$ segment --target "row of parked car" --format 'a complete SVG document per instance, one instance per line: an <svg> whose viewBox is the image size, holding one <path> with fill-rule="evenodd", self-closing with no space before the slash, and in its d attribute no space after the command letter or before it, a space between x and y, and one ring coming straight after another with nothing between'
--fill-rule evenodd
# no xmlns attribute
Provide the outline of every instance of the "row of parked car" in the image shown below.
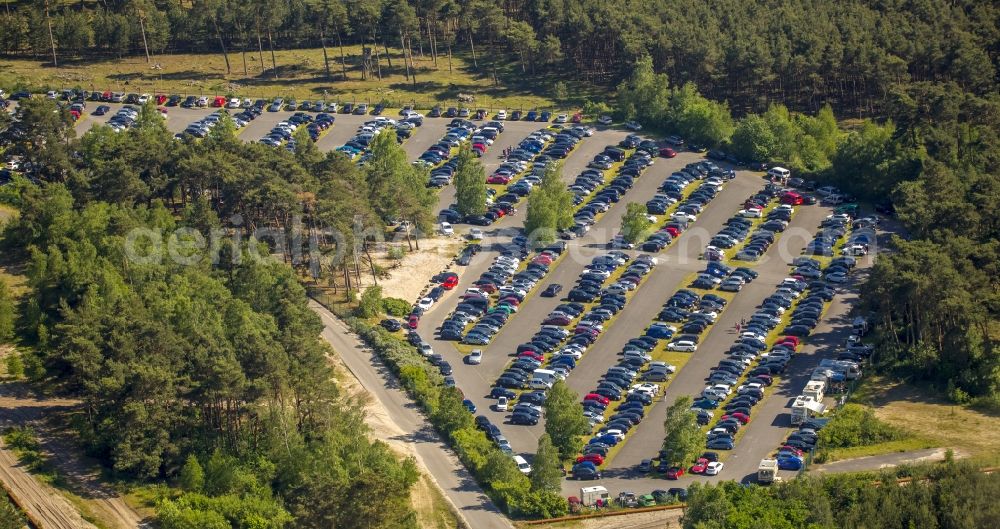
<svg viewBox="0 0 1000 529"><path fill-rule="evenodd" d="M649 235L640 247L644 251L657 253L661 251L680 235L712 199L714 199L727 181L735 177L735 173L722 169L708 161L690 163L682 170L673 173L667 177L654 197L646 203L647 213L653 215L663 215L676 204L676 208L664 225ZM685 189L695 181L702 181L698 188L685 198Z"/></svg>
<svg viewBox="0 0 1000 529"><path fill-rule="evenodd" d="M549 271L550 266L563 248L555 247L542 250L522 270L518 271L528 254L525 246L514 244L496 257L491 267L482 273L480 277L462 296L462 300L451 315L443 322L439 332L440 338L444 340L460 340L466 344L487 345L519 306L529 291L537 285ZM491 296L494 292L497 296L497 301L491 305ZM467 333L463 330L474 321L474 325Z"/></svg>

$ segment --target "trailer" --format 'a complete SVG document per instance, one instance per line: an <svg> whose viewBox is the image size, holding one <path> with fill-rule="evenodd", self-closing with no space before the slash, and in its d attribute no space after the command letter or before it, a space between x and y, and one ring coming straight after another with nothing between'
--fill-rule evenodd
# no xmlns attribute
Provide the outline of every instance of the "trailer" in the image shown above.
<svg viewBox="0 0 1000 529"><path fill-rule="evenodd" d="M825 405L809 396L800 395L793 403L791 409L791 425L799 425L805 422L814 416L824 414L826 410Z"/></svg>
<svg viewBox="0 0 1000 529"><path fill-rule="evenodd" d="M762 459L758 467L757 476L757 482L760 484L768 484L781 481L781 479L778 475L778 461L775 459Z"/></svg>
<svg viewBox="0 0 1000 529"><path fill-rule="evenodd" d="M811 380L807 382L802 394L804 396L809 397L818 402L822 402L825 394L826 385L825 381Z"/></svg>
<svg viewBox="0 0 1000 529"><path fill-rule="evenodd" d="M610 502L610 495L607 489L602 486L592 486L590 487L582 487L580 490L580 494L581 504L587 507L604 507Z"/></svg>

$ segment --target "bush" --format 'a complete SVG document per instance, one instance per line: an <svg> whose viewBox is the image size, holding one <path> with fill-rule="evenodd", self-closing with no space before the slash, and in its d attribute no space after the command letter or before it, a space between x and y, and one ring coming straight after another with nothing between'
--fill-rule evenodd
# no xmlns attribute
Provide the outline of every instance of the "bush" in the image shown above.
<svg viewBox="0 0 1000 529"><path fill-rule="evenodd" d="M397 317L407 316L412 309L412 304L402 299L389 297L382 300L383 310L386 314Z"/></svg>
<svg viewBox="0 0 1000 529"><path fill-rule="evenodd" d="M362 295L356 311L357 316L364 318L371 318L377 316L381 310L382 306L382 289L378 286L371 286L366 289Z"/></svg>
<svg viewBox="0 0 1000 529"><path fill-rule="evenodd" d="M416 349L380 327L374 326L357 317L344 317L347 326L372 348L398 378L411 397L419 404L433 425L451 445L460 459L498 506L510 515L536 518L559 516L568 512L568 502L557 493L532 491L530 481L517 468L512 459L502 452L479 430L475 428L471 416L462 405L460 392L444 386L442 377Z"/></svg>
<svg viewBox="0 0 1000 529"><path fill-rule="evenodd" d="M846 404L837 411L830 422L819 432L819 444L823 449L873 445L905 438L907 434L903 431L877 419L870 408L856 404Z"/></svg>

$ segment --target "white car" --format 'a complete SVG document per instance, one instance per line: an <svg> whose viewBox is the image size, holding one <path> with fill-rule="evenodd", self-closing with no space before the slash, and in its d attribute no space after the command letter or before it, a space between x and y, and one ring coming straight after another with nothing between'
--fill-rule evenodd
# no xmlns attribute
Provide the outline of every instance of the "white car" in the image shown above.
<svg viewBox="0 0 1000 529"><path fill-rule="evenodd" d="M501 412L506 412L508 408L508 401L507 397L501 396L498 400L495 406L496 411Z"/></svg>
<svg viewBox="0 0 1000 529"><path fill-rule="evenodd" d="M478 349L473 349L467 357L467 363L473 365L477 365L481 364L483 354L482 350Z"/></svg>
<svg viewBox="0 0 1000 529"><path fill-rule="evenodd" d="M478 228L472 228L469 232L468 237L472 240L482 240L484 237L483 231Z"/></svg>
<svg viewBox="0 0 1000 529"><path fill-rule="evenodd" d="M696 215L689 213L680 211L675 213L671 216L671 220L676 221L680 221L693 222L697 219Z"/></svg>
<svg viewBox="0 0 1000 529"><path fill-rule="evenodd" d="M641 384L637 384L632 387L630 391L637 392L646 393L654 396L658 394L660 389L659 385L648 383L643 383Z"/></svg>
<svg viewBox="0 0 1000 529"><path fill-rule="evenodd" d="M145 94L141 94L138 98L138 103L141 104L145 104L150 101L151 96L148 94L143 93Z"/></svg>
<svg viewBox="0 0 1000 529"><path fill-rule="evenodd" d="M566 123L568 120L568 116L565 114L559 114L554 118L554 123Z"/></svg>
<svg viewBox="0 0 1000 529"><path fill-rule="evenodd" d="M704 473L707 475L718 475L725 465L721 462L709 462L705 469Z"/></svg>
<svg viewBox="0 0 1000 529"><path fill-rule="evenodd" d="M624 125L628 130L637 131L638 131L642 129L642 125L635 121L629 121L624 124Z"/></svg>
<svg viewBox="0 0 1000 529"><path fill-rule="evenodd" d="M233 97L228 101L227 106L228 108L233 109L238 108L241 106L242 102L241 98Z"/></svg>
<svg viewBox="0 0 1000 529"><path fill-rule="evenodd" d="M435 353L434 352L430 344L426 343L421 343L419 346L419 351L425 356L429 356Z"/></svg>
<svg viewBox="0 0 1000 529"><path fill-rule="evenodd" d="M530 474L532 472L532 468L523 457L519 455L514 455L513 459L518 468L520 472L526 475Z"/></svg>
<svg viewBox="0 0 1000 529"><path fill-rule="evenodd" d="M624 434L621 430L617 429L610 429L606 431L601 435L611 435L614 437L620 442L624 440Z"/></svg>
<svg viewBox="0 0 1000 529"><path fill-rule="evenodd" d="M446 222L441 222L439 227L439 231L442 235L449 236L454 235L454 229L450 223Z"/></svg>
<svg viewBox="0 0 1000 529"><path fill-rule="evenodd" d="M842 250L842 255L853 256L862 256L867 255L868 251L864 245L856 244L851 246L847 247Z"/></svg>
<svg viewBox="0 0 1000 529"><path fill-rule="evenodd" d="M697 348L697 344L692 341L686 340L682 340L678 341L672 342L667 345L667 349L672 351L695 352Z"/></svg>
<svg viewBox="0 0 1000 529"><path fill-rule="evenodd" d="M496 119L499 120L503 120L507 119L507 114L506 110L499 110L496 115Z"/></svg>
<svg viewBox="0 0 1000 529"><path fill-rule="evenodd" d="M418 301L416 305L423 310L427 310L431 308L434 304L434 300L429 297L424 297Z"/></svg>
<svg viewBox="0 0 1000 529"><path fill-rule="evenodd" d="M750 208L748 209L743 209L738 212L739 216L747 218L758 218L762 217L762 210L758 208Z"/></svg>
<svg viewBox="0 0 1000 529"><path fill-rule="evenodd" d="M607 115L602 115L597 120L599 124L606 125L610 125L613 121L611 117Z"/></svg>

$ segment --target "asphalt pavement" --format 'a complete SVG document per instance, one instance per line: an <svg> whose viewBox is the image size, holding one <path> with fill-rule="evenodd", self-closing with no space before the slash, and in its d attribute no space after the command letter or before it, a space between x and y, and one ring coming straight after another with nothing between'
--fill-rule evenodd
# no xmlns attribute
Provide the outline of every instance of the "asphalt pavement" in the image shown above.
<svg viewBox="0 0 1000 529"><path fill-rule="evenodd" d="M324 325L323 338L328 341L360 383L373 397L379 400L388 413L390 418L402 431L407 432L403 441L412 444L426 471L442 490L469 527L476 529L511 529L512 525L486 495L472 476L422 414L416 404L410 400L396 380L378 358L348 330L344 324L318 303L310 300L310 306L321 318Z"/></svg>

